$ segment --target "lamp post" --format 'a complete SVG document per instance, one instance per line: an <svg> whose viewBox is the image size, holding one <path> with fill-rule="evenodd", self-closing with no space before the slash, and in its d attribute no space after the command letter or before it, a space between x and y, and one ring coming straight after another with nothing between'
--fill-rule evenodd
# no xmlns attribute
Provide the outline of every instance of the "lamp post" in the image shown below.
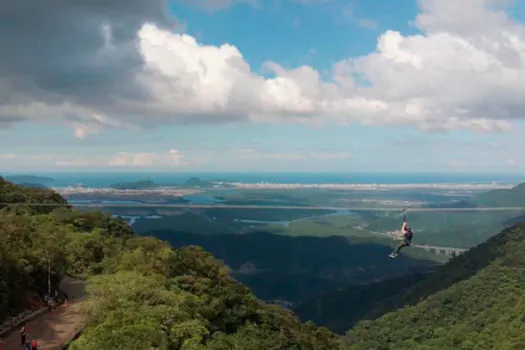
<svg viewBox="0 0 525 350"><path fill-rule="evenodd" d="M48 256L48 295L51 296L51 281L50 274L51 270L50 265L51 265L50 263L50 259Z"/></svg>

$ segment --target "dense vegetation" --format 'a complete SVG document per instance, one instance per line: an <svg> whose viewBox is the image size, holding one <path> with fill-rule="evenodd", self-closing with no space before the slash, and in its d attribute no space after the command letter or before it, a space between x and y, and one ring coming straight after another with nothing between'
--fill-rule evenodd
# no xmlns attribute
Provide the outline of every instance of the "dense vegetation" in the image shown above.
<svg viewBox="0 0 525 350"><path fill-rule="evenodd" d="M257 296L266 300L285 300L291 302L302 301L314 295L337 289L353 283L367 283L390 276L410 272L427 270L438 265L435 261L424 259L412 259L403 254L397 259L393 261L386 256L391 252L391 246L357 242L353 239L333 236L324 238L314 237L290 237L263 232L254 232L241 235L226 234L205 236L176 231L156 231L149 234L171 243L175 247L182 247L188 245L200 245L231 267L236 278L251 288Z"/></svg>
<svg viewBox="0 0 525 350"><path fill-rule="evenodd" d="M351 349L519 349L525 348L525 277L523 273L525 266L525 224L511 227L463 255L454 259L424 280L403 291L390 300L384 300L368 317L373 318L395 308L401 308L396 311L388 313L373 321L364 321L348 332L346 339L347 346Z"/></svg>
<svg viewBox="0 0 525 350"><path fill-rule="evenodd" d="M338 333L344 333L369 314L371 310L381 301L396 295L402 294L407 288L423 279L428 274L420 273L409 273L398 277L389 278L383 281L359 285L355 285L336 291L313 297L304 302L299 304L293 308L294 312L303 320L308 321L312 321L317 324L324 326Z"/></svg>
<svg viewBox="0 0 525 350"><path fill-rule="evenodd" d="M0 212L0 318L26 306L27 299L21 292L33 293L32 299L39 298L45 290L47 261L51 261L54 285L65 274L86 278L89 297L87 305L88 326L78 340L72 344L71 349L306 349L339 349L339 338L326 329L315 327L312 323L303 324L290 312L280 307L266 304L256 298L248 289L230 277L227 267L201 248L192 246L173 250L167 244L155 238L136 236L123 221L101 213L76 211L66 207L61 209L27 205L31 203L65 203L60 196L49 190L29 189L14 185L0 178L0 202L17 203L26 202L25 206L5 206Z"/></svg>

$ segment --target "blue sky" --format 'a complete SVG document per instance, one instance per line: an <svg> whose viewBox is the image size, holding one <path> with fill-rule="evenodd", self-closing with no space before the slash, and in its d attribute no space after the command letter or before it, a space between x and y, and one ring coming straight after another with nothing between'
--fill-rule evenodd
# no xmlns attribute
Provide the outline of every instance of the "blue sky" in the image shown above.
<svg viewBox="0 0 525 350"><path fill-rule="evenodd" d="M292 171L385 172L521 172L525 170L525 156L521 151L525 145L523 115L507 96L525 97L524 90L517 90L511 81L503 99L500 95L501 81L474 94L474 86L464 85L465 96L449 93L451 87L435 86L425 95L419 96L420 88L409 84L419 74L400 75L405 67L378 66L393 56L384 50L379 62L369 55L376 52L379 38L388 31L399 32L404 39L419 34L423 41L440 31L468 41L472 38L472 47L479 44L470 33L497 40L492 33L480 33L472 22L472 28L452 26L453 18L445 21L441 8L426 11L435 28L412 23L422 10L414 0L332 1L307 3L279 0L267 0L256 6L239 2L216 10L179 1L171 2L166 10L181 26L178 30L196 39L199 47L218 47L226 43L238 49L253 75L268 79L281 74L268 72L266 62L278 63L287 72L303 65L315 70L326 81L334 81L334 66L364 56L363 71L374 79L372 88L361 93L368 99L378 99L388 104L422 103L426 114L415 117L394 113L374 116L378 125L367 125L366 118L350 114L343 124L336 113L316 110L311 117L321 123L293 121L296 114L272 119L272 110L238 117L231 120L217 116L228 112L211 113L198 122L172 121L168 108L158 117L152 112L144 113L130 121L123 112L113 119L109 111L103 122L98 118L88 121L79 117L73 120L65 111L39 109L13 123L0 124L0 171L80 171L85 170L120 171L124 169L162 171ZM502 26L521 25L525 17L525 5L506 8L509 18ZM62 101L74 101L76 107L98 112L98 104L89 105L71 92ZM447 119L450 113L461 108L469 109L465 120ZM491 15L486 6L490 1L469 0L471 7L475 2L484 15ZM424 54L426 46L416 47L417 43L407 43L407 51ZM421 75L450 74L450 70L426 72L423 64ZM357 90L342 89L338 98L355 95ZM164 51L161 63L177 60ZM510 69L510 63L501 57L501 69ZM441 62L453 61L455 56L450 52ZM393 74L399 74L390 87L387 80ZM521 27L515 32L519 39L524 39ZM186 109L172 114L194 114ZM470 63L467 57L457 67ZM439 100L446 104L442 113ZM215 68L208 61L207 71ZM484 129L481 133L477 126L482 124ZM295 82L304 82L302 75Z"/></svg>

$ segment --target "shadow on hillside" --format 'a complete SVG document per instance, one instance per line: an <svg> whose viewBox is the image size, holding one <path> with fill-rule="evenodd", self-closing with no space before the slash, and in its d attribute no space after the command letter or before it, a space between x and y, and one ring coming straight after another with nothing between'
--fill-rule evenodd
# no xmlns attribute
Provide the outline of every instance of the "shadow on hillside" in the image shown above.
<svg viewBox="0 0 525 350"><path fill-rule="evenodd" d="M294 311L300 318L304 322L311 321L318 325L326 327L339 334L343 334L364 318L376 304L387 297L401 292L410 286L422 280L429 275L426 273L414 273L391 278L375 283L364 285L358 285L350 286L342 290L332 292L314 297L294 307Z"/></svg>
<svg viewBox="0 0 525 350"><path fill-rule="evenodd" d="M423 271L437 266L436 261L411 259L403 255L393 261L388 256L392 249L388 246L370 243L353 243L349 238L337 236L325 237L293 237L264 232L253 232L242 235L230 234L206 236L176 231L155 231L148 234L167 241L174 247L193 245L201 246L230 267L234 277L251 288L258 297L267 300L279 299L294 302L302 301L316 295L354 284L370 283L394 275L411 272Z"/></svg>

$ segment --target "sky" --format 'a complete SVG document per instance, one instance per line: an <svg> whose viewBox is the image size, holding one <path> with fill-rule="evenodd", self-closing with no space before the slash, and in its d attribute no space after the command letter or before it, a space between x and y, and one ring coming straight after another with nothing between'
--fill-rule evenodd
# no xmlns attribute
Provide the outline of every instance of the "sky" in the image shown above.
<svg viewBox="0 0 525 350"><path fill-rule="evenodd" d="M525 2L501 0L190 0L116 0L40 1L21 0L0 6L0 172L156 171L181 172L209 171L256 172L416 172L519 173L525 171L525 42Z"/></svg>

